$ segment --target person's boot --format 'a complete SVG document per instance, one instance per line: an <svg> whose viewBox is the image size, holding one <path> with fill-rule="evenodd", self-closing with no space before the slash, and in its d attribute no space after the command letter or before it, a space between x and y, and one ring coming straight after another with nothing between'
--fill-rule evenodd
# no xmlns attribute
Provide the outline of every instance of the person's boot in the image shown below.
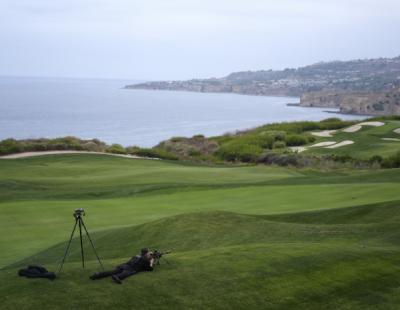
<svg viewBox="0 0 400 310"><path fill-rule="evenodd" d="M45 274L45 277L51 280L57 279L56 278L56 274L53 272L49 272Z"/></svg>
<svg viewBox="0 0 400 310"><path fill-rule="evenodd" d="M100 273L98 272L95 273L90 276L91 281L92 280L100 279L99 278Z"/></svg>
<svg viewBox="0 0 400 310"><path fill-rule="evenodd" d="M116 275L113 275L112 278L113 281L118 284L122 284L122 282L120 278Z"/></svg>

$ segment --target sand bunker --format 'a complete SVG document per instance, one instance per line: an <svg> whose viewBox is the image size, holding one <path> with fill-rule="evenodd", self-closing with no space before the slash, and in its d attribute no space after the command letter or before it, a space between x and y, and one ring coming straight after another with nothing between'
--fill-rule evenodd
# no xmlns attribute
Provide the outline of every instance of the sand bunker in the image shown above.
<svg viewBox="0 0 400 310"><path fill-rule="evenodd" d="M295 147L290 147L290 149L294 152L300 153L308 149L306 148L308 147L297 146Z"/></svg>
<svg viewBox="0 0 400 310"><path fill-rule="evenodd" d="M323 142L317 143L316 144L309 146L312 147L323 147L333 145L337 143L338 142L332 141L325 141L327 142Z"/></svg>
<svg viewBox="0 0 400 310"><path fill-rule="evenodd" d="M400 142L400 139L396 138L382 138L382 140L389 141L395 141Z"/></svg>
<svg viewBox="0 0 400 310"><path fill-rule="evenodd" d="M133 158L137 159L140 158L144 158L137 156L133 155L115 154L98 152L78 151L44 151L40 152L28 152L13 154L2 156L0 156L0 159L13 159L31 157L47 155L66 154L97 154L113 156L128 158Z"/></svg>
<svg viewBox="0 0 400 310"><path fill-rule="evenodd" d="M377 121L373 121L369 122L363 122L358 124L358 125L365 126L370 126L379 127L385 125L385 123Z"/></svg>
<svg viewBox="0 0 400 310"><path fill-rule="evenodd" d="M315 132L311 132L312 135L320 137L332 137L332 133L333 134L338 131L336 130L323 130L325 131Z"/></svg>
<svg viewBox="0 0 400 310"><path fill-rule="evenodd" d="M354 141L348 140L346 140L338 143L334 141L330 141L320 142L310 146L309 147L318 147L331 148L331 149L340 147L352 144L354 144ZM290 147L290 149L294 152L300 153L305 151L309 148L304 146L297 146L295 147Z"/></svg>
<svg viewBox="0 0 400 310"><path fill-rule="evenodd" d="M343 141L333 145L325 147L325 148L329 148L330 149L342 147L348 145L354 144L354 141L348 140L344 140L346 141Z"/></svg>
<svg viewBox="0 0 400 310"><path fill-rule="evenodd" d="M362 127L361 125L357 124L358 125L354 125L349 127L342 130L344 132L351 133L359 131Z"/></svg>
<svg viewBox="0 0 400 310"><path fill-rule="evenodd" d="M400 128L396 129L393 131L398 134L400 134Z"/></svg>
<svg viewBox="0 0 400 310"><path fill-rule="evenodd" d="M362 127L363 126L370 126L377 127L385 125L385 123L376 121L373 121L369 122L363 122L349 127L342 130L344 132L351 133L359 131Z"/></svg>

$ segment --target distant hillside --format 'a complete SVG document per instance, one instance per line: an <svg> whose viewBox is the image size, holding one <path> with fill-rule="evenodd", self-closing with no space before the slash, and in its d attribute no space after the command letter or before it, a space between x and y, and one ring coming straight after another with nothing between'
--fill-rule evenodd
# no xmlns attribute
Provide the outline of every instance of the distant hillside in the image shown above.
<svg viewBox="0 0 400 310"><path fill-rule="evenodd" d="M325 92L333 93L339 93L343 96L349 94L353 97L355 93L376 92L384 93L389 92L396 88L400 87L400 56L393 58L383 58L345 61L323 62L295 69L287 69L278 71L270 70L236 72L222 78L198 79L183 81L167 81L149 82L125 86L129 89L144 89L177 90L201 92L216 92L235 93L252 95L299 96L313 92L321 92L322 101L326 101ZM369 109L368 114L399 114L398 110L389 107L384 109ZM343 108L343 113L364 113L356 106L349 109ZM302 105L307 106L316 106L315 101L311 104L303 98ZM339 107L339 104L332 102L330 106ZM367 102L373 106L376 102ZM388 103L391 107L395 102ZM324 102L321 106L328 106ZM372 95L371 100L375 100Z"/></svg>

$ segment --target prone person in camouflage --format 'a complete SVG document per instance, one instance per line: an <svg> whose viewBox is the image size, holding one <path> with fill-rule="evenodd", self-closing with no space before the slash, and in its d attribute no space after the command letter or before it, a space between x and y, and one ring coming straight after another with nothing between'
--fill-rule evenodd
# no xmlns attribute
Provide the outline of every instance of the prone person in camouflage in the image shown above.
<svg viewBox="0 0 400 310"><path fill-rule="evenodd" d="M125 263L117 266L114 270L109 271L97 272L90 276L90 279L95 280L111 276L114 282L119 283L117 284L122 284L122 280L139 272L144 271L153 271L154 259L151 253L148 248L143 248L140 254L133 257Z"/></svg>

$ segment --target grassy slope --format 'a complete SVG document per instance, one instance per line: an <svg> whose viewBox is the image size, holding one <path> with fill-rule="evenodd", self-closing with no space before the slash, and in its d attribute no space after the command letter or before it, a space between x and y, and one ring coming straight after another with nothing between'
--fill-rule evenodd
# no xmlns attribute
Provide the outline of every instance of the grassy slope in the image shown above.
<svg viewBox="0 0 400 310"><path fill-rule="evenodd" d="M91 155L66 155L8 161L0 161L2 174L0 194L2 198L0 218L0 244L9 250L0 257L0 266L39 250L64 239L72 225L71 213L74 208L83 207L88 211L88 226L94 230L142 223L167 216L204 210L223 210L256 214L267 214L357 205L375 202L400 199L400 194L397 189L400 176L396 170L389 171L353 172L347 171L323 174L311 171L297 171L288 169L250 166L237 168L216 168L196 166L186 166L158 161L134 160Z"/></svg>
<svg viewBox="0 0 400 310"><path fill-rule="evenodd" d="M396 309L400 301L397 296L400 284L399 216L400 196L398 186L400 179L400 170L319 172L262 167L217 168L175 164L158 161L131 160L98 156L69 155L0 162L0 224L1 265L15 264L0 272L0 303L7 309L72 309L80 303L88 308L99 309L113 307L127 310L133 307L189 309L212 308L289 308L320 309L322 304L327 309L379 307L383 309ZM85 277L98 267L95 262L90 262L88 270L80 271L78 247L75 243L61 280L53 282L20 279L15 276L16 267L27 262L44 263L54 270L65 244L53 245L66 239L72 227L71 210L84 206L89 213L85 220L108 267L121 262L144 245L174 250L170 257L172 265L163 265L152 274L142 274L127 280L121 288L107 280L92 282ZM19 260L37 253L25 261ZM45 293L46 299L37 297Z"/></svg>
<svg viewBox="0 0 400 310"><path fill-rule="evenodd" d="M394 129L400 128L400 121L385 121L385 125L380 127L364 126L359 132L349 133L339 131L338 133L334 134L332 138L318 138L317 141L311 144L327 141L333 141L340 142L346 140L351 140L355 142L354 144L335 149L317 148L312 148L307 151L317 154L328 154L349 155L358 158L369 158L373 155L379 155L385 157L400 151L400 142L394 141L385 141L380 138L400 138L400 135L393 132Z"/></svg>
<svg viewBox="0 0 400 310"><path fill-rule="evenodd" d="M132 251L144 243L155 246L163 245L175 249L169 258L171 265L160 265L153 274L142 274L127 280L122 287L115 285L108 279L92 282L86 277L97 267L95 261L90 262L89 269L82 272L79 265L79 255L76 243L60 281L35 280L29 281L15 277L15 266L2 271L0 296L7 296L1 304L7 308L71 309L82 303L87 308L105 309L109 308L130 309L134 307L177 309L222 308L243 309L249 307L263 309L319 309L323 306L328 309L363 309L367 308L396 309L400 274L399 227L388 218L382 223L353 224L349 221L345 224L319 224L316 218L314 224L297 224L272 221L260 216L248 216L222 212L209 212L168 218L137 227L106 231L92 235L108 268L128 258ZM51 268L56 268L53 264L60 256L65 244L59 244L26 261L44 263ZM330 217L334 222L336 214L341 217L340 211L326 215L320 212L321 218ZM46 299L36 298L45 292ZM45 305L50 299L52 305Z"/></svg>

